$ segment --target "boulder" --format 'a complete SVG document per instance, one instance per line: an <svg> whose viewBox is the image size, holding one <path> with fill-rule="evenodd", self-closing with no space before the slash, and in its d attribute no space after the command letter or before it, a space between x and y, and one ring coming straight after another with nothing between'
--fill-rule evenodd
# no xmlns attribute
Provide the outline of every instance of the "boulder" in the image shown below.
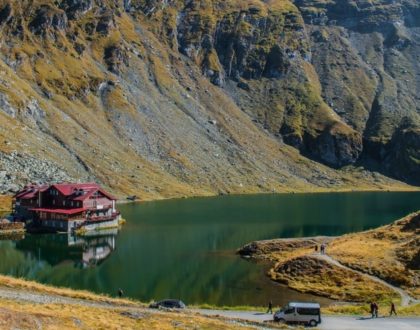
<svg viewBox="0 0 420 330"><path fill-rule="evenodd" d="M87 12L92 9L93 5L93 1L91 0L65 0L60 4L60 8L64 10L67 14L70 19L74 19L79 18Z"/></svg>
<svg viewBox="0 0 420 330"><path fill-rule="evenodd" d="M127 67L128 65L128 57L125 51L118 45L112 45L106 48L105 47L104 56L104 60L107 65L109 71L110 71L116 74L119 74L122 66L124 63Z"/></svg>
<svg viewBox="0 0 420 330"><path fill-rule="evenodd" d="M0 25L6 24L11 20L13 13L11 5L8 3L6 3L3 8L0 9Z"/></svg>
<svg viewBox="0 0 420 330"><path fill-rule="evenodd" d="M104 14L106 15L101 16L96 26L96 32L106 35L110 34L109 33L115 26L112 14Z"/></svg>
<svg viewBox="0 0 420 330"><path fill-rule="evenodd" d="M47 34L48 30L52 29L57 30L65 30L68 25L68 21L66 13L62 10L58 9L46 5L40 7L36 12L34 19L30 22L29 27L32 32L38 35L43 35Z"/></svg>

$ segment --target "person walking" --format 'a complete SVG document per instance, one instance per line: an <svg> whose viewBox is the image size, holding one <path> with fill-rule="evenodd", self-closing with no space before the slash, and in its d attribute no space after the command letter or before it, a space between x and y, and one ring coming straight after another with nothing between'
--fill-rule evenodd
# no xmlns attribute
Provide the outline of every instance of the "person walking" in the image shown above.
<svg viewBox="0 0 420 330"><path fill-rule="evenodd" d="M272 305L272 301L270 300L268 304L268 308L267 313L273 314L272 308L273 306Z"/></svg>
<svg viewBox="0 0 420 330"><path fill-rule="evenodd" d="M395 305L392 301L391 304L391 308L389 317L390 315L391 317L393 313L396 317L397 316L396 307L395 309Z"/></svg>
<svg viewBox="0 0 420 330"><path fill-rule="evenodd" d="M325 254L325 245L323 242L320 249L321 253L321 254Z"/></svg>
<svg viewBox="0 0 420 330"><path fill-rule="evenodd" d="M374 304L374 314L375 318L378 318L378 306L376 302L372 303Z"/></svg>
<svg viewBox="0 0 420 330"><path fill-rule="evenodd" d="M370 308L371 318L374 318L375 314L375 306L374 302L371 302L370 304Z"/></svg>
<svg viewBox="0 0 420 330"><path fill-rule="evenodd" d="M119 299L120 297L121 299L124 294L123 290L120 288L118 289L118 293Z"/></svg>
<svg viewBox="0 0 420 330"><path fill-rule="evenodd" d="M318 251L318 245L317 246L316 244L314 248L316 254Z"/></svg>

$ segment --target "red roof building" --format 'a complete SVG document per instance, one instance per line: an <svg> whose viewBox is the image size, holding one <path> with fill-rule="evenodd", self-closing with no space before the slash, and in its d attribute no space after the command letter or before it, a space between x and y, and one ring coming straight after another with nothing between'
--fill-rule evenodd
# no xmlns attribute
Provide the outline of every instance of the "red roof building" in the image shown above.
<svg viewBox="0 0 420 330"><path fill-rule="evenodd" d="M102 187L95 183L83 183L79 184L65 183L50 185L29 185L14 196L14 212L15 218L25 221L44 228L49 228L61 231L68 231L85 226L97 227L100 225L107 225L119 218L119 213L115 207L116 198L104 190Z"/></svg>

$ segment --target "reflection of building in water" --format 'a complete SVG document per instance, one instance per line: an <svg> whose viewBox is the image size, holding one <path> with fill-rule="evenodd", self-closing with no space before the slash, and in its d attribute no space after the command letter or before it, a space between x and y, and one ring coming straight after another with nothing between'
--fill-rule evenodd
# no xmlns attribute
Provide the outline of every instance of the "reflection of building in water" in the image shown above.
<svg viewBox="0 0 420 330"><path fill-rule="evenodd" d="M95 266L100 263L108 257L115 249L116 245L115 243L116 239L116 235L110 235L108 236L98 237L91 240L87 246L85 243L82 256L82 266L84 267L91 266Z"/></svg>
<svg viewBox="0 0 420 330"><path fill-rule="evenodd" d="M70 234L64 235L32 235L28 236L23 240L16 243L17 248L28 253L31 257L48 262L53 266L62 263L73 262L75 266L83 268L96 266L103 262L116 248L116 239L118 232L117 228L99 232L98 234L92 232L87 235L79 236Z"/></svg>

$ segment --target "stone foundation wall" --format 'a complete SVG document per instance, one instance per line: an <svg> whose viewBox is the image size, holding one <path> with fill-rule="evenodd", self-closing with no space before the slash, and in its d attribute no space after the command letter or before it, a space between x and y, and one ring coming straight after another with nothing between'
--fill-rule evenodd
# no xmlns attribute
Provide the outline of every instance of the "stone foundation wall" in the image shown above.
<svg viewBox="0 0 420 330"><path fill-rule="evenodd" d="M18 222L14 222L10 223L0 223L0 232L6 232L16 231L16 232L25 230L25 226L24 223Z"/></svg>
<svg viewBox="0 0 420 330"><path fill-rule="evenodd" d="M110 228L118 227L119 223L119 217L116 217L114 220L101 222L95 223L90 223L82 227L86 230L89 231L96 230L100 230Z"/></svg>

